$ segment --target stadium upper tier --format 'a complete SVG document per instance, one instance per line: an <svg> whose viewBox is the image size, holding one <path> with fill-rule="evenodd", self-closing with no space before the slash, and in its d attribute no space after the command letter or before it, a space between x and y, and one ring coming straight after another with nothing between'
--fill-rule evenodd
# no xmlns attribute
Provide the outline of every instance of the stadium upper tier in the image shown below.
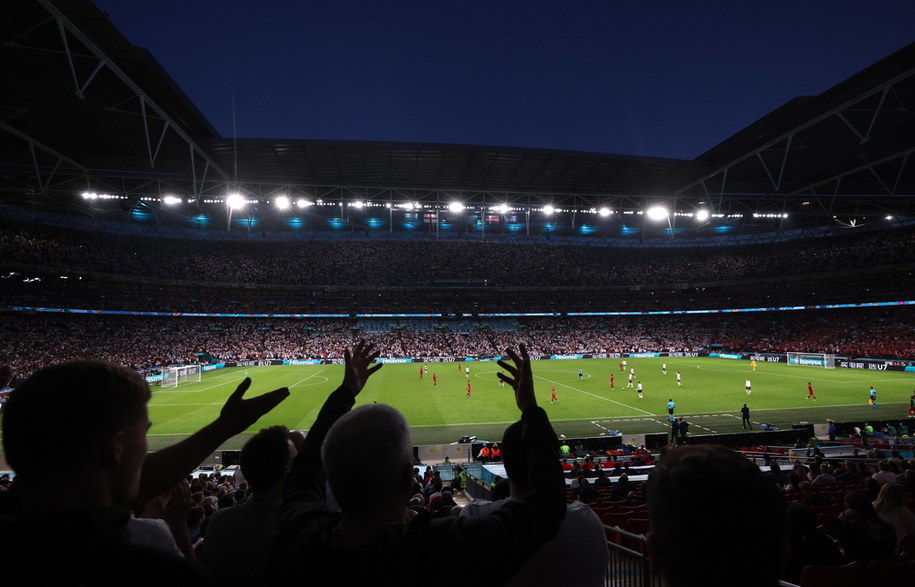
<svg viewBox="0 0 915 587"><path fill-rule="evenodd" d="M915 233L913 227L851 235L843 238L799 240L788 243L721 248L683 249L646 249L538 244L514 244L465 241L379 241L371 240L272 242L234 242L157 239L70 230L4 221L0 225L0 255L7 269L48 269L63 273L97 273L121 276L223 284L314 286L412 286L461 285L565 287L643 286L711 282L830 273L910 263Z"/></svg>
<svg viewBox="0 0 915 587"><path fill-rule="evenodd" d="M798 240L790 243L708 249L623 249L610 247L446 241L391 242L356 239L341 241L257 242L194 241L149 238L49 228L43 225L4 221L0 223L0 283L5 305L101 310L219 313L429 313L568 312L690 310L900 301L909 299L915 288L911 251L915 249L915 228L855 234L842 238Z"/></svg>

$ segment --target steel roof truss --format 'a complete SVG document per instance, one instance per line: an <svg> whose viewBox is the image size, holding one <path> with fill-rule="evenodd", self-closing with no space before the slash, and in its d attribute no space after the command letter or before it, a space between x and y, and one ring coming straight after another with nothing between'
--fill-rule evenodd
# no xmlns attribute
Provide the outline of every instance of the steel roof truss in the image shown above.
<svg viewBox="0 0 915 587"><path fill-rule="evenodd" d="M161 120L166 121L168 125L182 140L191 145L198 155L209 163L224 179L230 178L189 135L178 125L174 123L169 115L153 101L149 97L127 74L112 62L104 53L80 28L74 24L49 0L36 0L56 21L62 37L76 92L80 95L81 88L87 87L98 72L94 71L84 84L80 84L77 77L75 67L69 47L67 33L73 36L101 62L128 88L141 99L141 108L145 111L147 103ZM154 160L152 149L148 148L150 159ZM147 144L151 143L147 136ZM96 70L100 69L97 64Z"/></svg>

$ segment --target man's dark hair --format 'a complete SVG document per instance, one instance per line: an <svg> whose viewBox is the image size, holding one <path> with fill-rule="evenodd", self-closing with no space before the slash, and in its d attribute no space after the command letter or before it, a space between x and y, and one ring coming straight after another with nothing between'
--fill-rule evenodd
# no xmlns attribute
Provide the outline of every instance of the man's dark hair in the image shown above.
<svg viewBox="0 0 915 587"><path fill-rule="evenodd" d="M262 429L245 443L240 454L240 468L251 490L255 493L268 490L285 477L290 460L289 440L289 430L284 426L278 425Z"/></svg>
<svg viewBox="0 0 915 587"><path fill-rule="evenodd" d="M523 435L524 428L521 422L515 422L505 429L501 445L503 462L507 476L522 492L527 490L530 468L527 459L517 455L526 455L525 442Z"/></svg>
<svg viewBox="0 0 915 587"><path fill-rule="evenodd" d="M149 384L135 371L109 363L94 361L74 361L41 369L16 387L11 394L3 412L3 444L8 462L23 480L41 479L49 471L48 464L51 459L56 465L75 469L96 464L98 449L106 436L129 427L143 415L150 396Z"/></svg>
<svg viewBox="0 0 915 587"><path fill-rule="evenodd" d="M670 449L649 476L646 494L650 520L652 546L669 584L677 587L692 586L709 587L740 584L744 587L777 585L785 557L786 514L784 501L776 486L749 460L725 447L713 445L694 445Z"/></svg>

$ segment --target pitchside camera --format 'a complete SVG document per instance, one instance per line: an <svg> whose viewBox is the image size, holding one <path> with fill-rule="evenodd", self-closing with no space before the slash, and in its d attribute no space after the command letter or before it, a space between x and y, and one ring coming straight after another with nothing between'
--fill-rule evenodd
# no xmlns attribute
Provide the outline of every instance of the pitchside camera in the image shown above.
<svg viewBox="0 0 915 587"><path fill-rule="evenodd" d="M465 436L467 435L463 436L459 439L458 443L469 443L475 441L477 438L477 436Z"/></svg>

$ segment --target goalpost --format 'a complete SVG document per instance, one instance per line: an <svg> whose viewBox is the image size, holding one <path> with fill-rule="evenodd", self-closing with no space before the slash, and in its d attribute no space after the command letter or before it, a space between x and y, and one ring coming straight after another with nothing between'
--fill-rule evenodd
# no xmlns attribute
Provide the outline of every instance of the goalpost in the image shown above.
<svg viewBox="0 0 915 587"><path fill-rule="evenodd" d="M836 355L828 353L809 353L787 352L787 361L788 365L803 365L821 367L828 369L832 369L836 368Z"/></svg>
<svg viewBox="0 0 915 587"><path fill-rule="evenodd" d="M160 387L166 388L169 387L177 387L180 383L191 382L201 382L201 369L200 365L183 365L181 366L170 366L163 369L162 378L160 381Z"/></svg>

